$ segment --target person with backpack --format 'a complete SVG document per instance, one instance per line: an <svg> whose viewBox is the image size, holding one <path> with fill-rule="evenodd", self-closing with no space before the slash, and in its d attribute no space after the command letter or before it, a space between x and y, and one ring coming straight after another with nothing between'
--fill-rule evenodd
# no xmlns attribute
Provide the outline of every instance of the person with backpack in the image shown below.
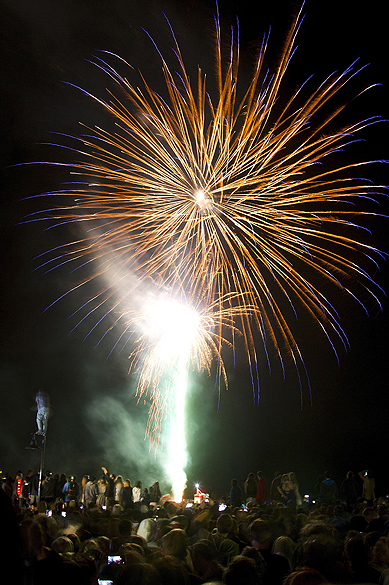
<svg viewBox="0 0 389 585"><path fill-rule="evenodd" d="M62 492L64 495L64 500L67 506L71 501L77 501L80 493L79 486L74 475L71 475L68 480L64 485Z"/></svg>

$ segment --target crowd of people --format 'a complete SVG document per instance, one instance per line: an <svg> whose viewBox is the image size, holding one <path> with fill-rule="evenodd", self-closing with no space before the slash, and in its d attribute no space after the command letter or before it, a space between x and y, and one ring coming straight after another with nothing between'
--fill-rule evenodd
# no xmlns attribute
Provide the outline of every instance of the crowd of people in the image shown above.
<svg viewBox="0 0 389 585"><path fill-rule="evenodd" d="M102 468L98 478L86 475L79 480L73 475L45 473L40 485L39 475L32 470L3 478L0 492L2 525L0 550L3 557L3 567L12 569L12 579L23 585L69 584L76 585L183 585L201 584L260 585L350 584L357 583L389 585L389 496L376 497L373 473L367 470L354 474L350 470L339 487L327 471L317 481L315 499L301 495L296 474L276 472L272 481L268 483L262 471L250 472L242 486L233 478L226 497L218 498L197 492L204 497L178 503L161 493L159 482L144 488L140 479L132 486L131 481Z"/></svg>

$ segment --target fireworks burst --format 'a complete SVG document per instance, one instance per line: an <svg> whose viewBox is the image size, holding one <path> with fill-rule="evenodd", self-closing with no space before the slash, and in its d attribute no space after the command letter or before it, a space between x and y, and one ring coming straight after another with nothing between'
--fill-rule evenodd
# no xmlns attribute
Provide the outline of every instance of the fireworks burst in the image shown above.
<svg viewBox="0 0 389 585"><path fill-rule="evenodd" d="M375 284L365 266L367 258L374 270L380 252L354 237L360 217L371 214L349 204L378 191L368 180L353 177L365 163L339 165L334 153L345 148L362 129L379 121L374 117L332 129L344 106L338 106L328 114L332 98L360 71L355 63L342 72L332 74L310 92L306 83L284 100L285 90L282 83L293 53L296 36L302 20L301 13L296 16L273 74L265 72L267 36L262 43L251 80L246 85L239 80L239 40L233 27L228 48L223 47L218 16L216 20L216 85L209 91L201 68L192 82L173 32L175 72L159 52L166 90L157 93L141 74L141 87L129 81L136 71L121 58L106 52L93 63L109 77L112 85L104 99L81 90L105 109L117 123L115 134L96 126L75 139L78 161L71 165L73 174L80 174L80 181L61 191L62 206L39 216L60 225L75 222L85 228L83 237L60 248L57 254L41 264L48 270L64 263L98 263L98 270L87 280L114 273L115 279L91 300L82 320L93 314L97 306L109 306L104 315L118 314L115 323L139 331L131 366L141 370L138 395L151 391L152 401L149 432L159 434L166 398L161 395L158 348L137 324L144 316L127 308L135 291L170 289L173 299L184 299L187 305L198 310L202 324L196 331L187 354L198 369L209 369L215 359L218 376L226 376L221 355L227 332L233 347L237 330L241 334L254 381L258 375L255 337L259 333L267 357L269 344L274 347L283 368L286 355L295 365L297 371L304 371L304 364L288 312L307 311L336 350L338 342L347 347L347 338L325 290L327 282L345 291L364 306L367 296L377 301ZM118 73L128 66L127 74ZM125 283L131 274L131 286Z"/></svg>
<svg viewBox="0 0 389 585"><path fill-rule="evenodd" d="M227 376L223 362L220 358L220 349L223 344L228 345L228 340L220 337L219 330L227 326L231 332L235 330L229 309L225 314L212 312L212 305L205 309L199 304L194 306L192 298L190 304L174 298L171 293L163 291L156 294L148 293L136 307L133 298L131 309L120 316L127 323L123 335L130 331L135 333L132 343L134 349L130 355L131 371L139 371L137 394L139 400L145 396L149 396L151 403L146 431L150 437L152 445L157 448L161 436L164 417L176 409L177 397L177 382L182 390L185 385L183 381L187 374L189 367L196 371L205 371L210 375L213 362L218 360L218 377L222 376L227 385ZM176 425L178 419L182 420L182 412L183 406L181 401L181 417L175 416ZM177 446L180 441L174 441Z"/></svg>

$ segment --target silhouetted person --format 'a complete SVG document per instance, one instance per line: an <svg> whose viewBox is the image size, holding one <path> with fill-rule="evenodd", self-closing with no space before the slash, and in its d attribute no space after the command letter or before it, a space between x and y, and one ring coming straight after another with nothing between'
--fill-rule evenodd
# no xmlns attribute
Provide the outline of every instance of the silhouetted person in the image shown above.
<svg viewBox="0 0 389 585"><path fill-rule="evenodd" d="M223 575L223 582L227 585L262 585L262 581L254 560L250 558L239 555L233 559L226 569Z"/></svg>
<svg viewBox="0 0 389 585"><path fill-rule="evenodd" d="M114 505L115 501L115 474L111 473L109 475L107 468L103 467L101 468L104 474L104 479L106 480L107 484L105 492L106 504L107 506L111 507Z"/></svg>
<svg viewBox="0 0 389 585"><path fill-rule="evenodd" d="M321 484L320 494L321 498L325 503L329 504L333 504L336 500L338 495L338 491L337 486L334 480L330 478L330 473L327 471L325 474L325 478Z"/></svg>
<svg viewBox="0 0 389 585"><path fill-rule="evenodd" d="M241 489L238 484L238 480L234 478L231 482L230 499L230 506L235 507L240 507L242 503L242 493Z"/></svg>
<svg viewBox="0 0 389 585"><path fill-rule="evenodd" d="M257 481L254 473L250 472L244 484L244 488L246 500L246 504L250 503L254 504L256 503L257 487Z"/></svg>
<svg viewBox="0 0 389 585"><path fill-rule="evenodd" d="M359 477L363 480L362 496L366 499L369 506L373 505L373 501L375 498L375 482L372 471L368 470L364 470L358 473Z"/></svg>
<svg viewBox="0 0 389 585"><path fill-rule="evenodd" d="M249 537L252 546L260 552L266 564L266 568L263 577L263 585L282 585L285 578L290 572L290 568L288 560L284 557L271 552L272 542L273 538L268 523L260 519L256 519L249 527Z"/></svg>
<svg viewBox="0 0 389 585"><path fill-rule="evenodd" d="M257 504L262 504L266 501L268 493L267 486L267 482L262 471L258 471L257 474L257 489L256 500Z"/></svg>
<svg viewBox="0 0 389 585"><path fill-rule="evenodd" d="M355 474L351 471L349 471L346 476L340 487L340 494L342 498L346 501L347 507L350 511L352 510L358 497L360 494L360 487L359 480L355 476Z"/></svg>
<svg viewBox="0 0 389 585"><path fill-rule="evenodd" d="M197 574L204 579L204 581L221 580L225 568L216 559L216 554L210 541L204 540L200 540L191 547L191 554L194 568Z"/></svg>
<svg viewBox="0 0 389 585"><path fill-rule="evenodd" d="M9 580L16 584L21 584L25 583L24 576L24 572L22 558L22 545L19 534L16 515L10 499L0 487L0 514L1 520L0 543L0 560L2 569L5 575L9 572Z"/></svg>
<svg viewBox="0 0 389 585"><path fill-rule="evenodd" d="M271 500L276 502L281 501L284 494L283 493L281 486L281 480L282 476L281 472L277 471L274 476L273 480L271 484L270 493L270 498Z"/></svg>

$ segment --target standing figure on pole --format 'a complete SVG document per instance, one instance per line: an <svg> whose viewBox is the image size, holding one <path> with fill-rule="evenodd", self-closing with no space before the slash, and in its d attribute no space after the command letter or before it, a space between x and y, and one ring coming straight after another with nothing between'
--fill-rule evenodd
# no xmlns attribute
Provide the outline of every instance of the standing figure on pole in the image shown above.
<svg viewBox="0 0 389 585"><path fill-rule="evenodd" d="M51 413L51 408L50 399L48 394L42 390L39 390L36 395L35 398L37 413L36 419L38 430L35 434L45 436L47 431L47 422L49 417Z"/></svg>

